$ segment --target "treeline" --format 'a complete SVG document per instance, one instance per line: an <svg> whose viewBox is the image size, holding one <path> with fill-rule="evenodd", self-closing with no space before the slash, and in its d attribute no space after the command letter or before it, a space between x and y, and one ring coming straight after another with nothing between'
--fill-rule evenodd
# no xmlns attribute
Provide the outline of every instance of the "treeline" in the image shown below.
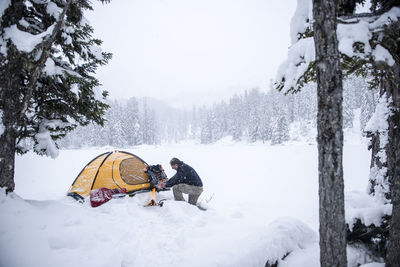
<svg viewBox="0 0 400 267"><path fill-rule="evenodd" d="M232 96L227 102L223 101L210 106L195 106L191 109L180 110L172 108L160 101L148 98L123 100L114 100L109 102L110 108L106 114L106 122L104 126L92 125L77 128L74 132L70 133L59 143L62 148L75 148L97 146L127 147L144 144L155 144L177 142L188 139L195 140L203 144L209 144L228 136L237 141L254 142L259 141L279 144L290 140L307 139L314 138L316 131L317 97L315 84L309 84L300 93L285 95L273 89L266 92L256 89L247 90L242 94ZM361 78L352 77L344 82L343 123L344 128L351 128L355 119L359 119L360 127L362 131L374 111L377 99L376 92L367 89L367 82Z"/></svg>

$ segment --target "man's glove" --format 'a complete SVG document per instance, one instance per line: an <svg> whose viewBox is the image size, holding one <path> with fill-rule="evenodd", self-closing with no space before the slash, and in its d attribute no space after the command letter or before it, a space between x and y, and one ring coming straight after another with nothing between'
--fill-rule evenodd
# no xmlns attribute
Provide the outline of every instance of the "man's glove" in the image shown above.
<svg viewBox="0 0 400 267"><path fill-rule="evenodd" d="M165 182L161 182L156 185L154 186L158 189L161 190L166 188L166 183Z"/></svg>

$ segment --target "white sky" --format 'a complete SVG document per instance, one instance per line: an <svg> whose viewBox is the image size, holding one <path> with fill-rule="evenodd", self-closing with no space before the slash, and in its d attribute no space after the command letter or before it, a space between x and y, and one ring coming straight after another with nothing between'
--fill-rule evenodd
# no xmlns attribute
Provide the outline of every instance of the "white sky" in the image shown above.
<svg viewBox="0 0 400 267"><path fill-rule="evenodd" d="M194 104L207 104L229 99L232 95L254 87L268 90L270 79L274 78L279 65L286 57L289 44L289 24L296 7L296 0L273 1L269 0L113 0L110 4L102 5L95 2L95 12L86 15L95 29L95 35L104 41L103 50L113 53L113 58L108 65L99 69L98 76L105 89L109 91L111 98L139 97L148 96L163 100L176 107L188 107Z"/></svg>

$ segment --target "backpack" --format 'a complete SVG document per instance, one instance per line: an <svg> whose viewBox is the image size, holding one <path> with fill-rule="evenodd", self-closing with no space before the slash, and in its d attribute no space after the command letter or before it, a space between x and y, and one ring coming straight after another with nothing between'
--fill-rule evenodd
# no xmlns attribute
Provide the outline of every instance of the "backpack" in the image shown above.
<svg viewBox="0 0 400 267"><path fill-rule="evenodd" d="M145 172L148 173L151 186L153 186L153 187L161 182L166 182L167 180L167 176L164 171L163 167L159 164L155 165L149 165L146 170Z"/></svg>

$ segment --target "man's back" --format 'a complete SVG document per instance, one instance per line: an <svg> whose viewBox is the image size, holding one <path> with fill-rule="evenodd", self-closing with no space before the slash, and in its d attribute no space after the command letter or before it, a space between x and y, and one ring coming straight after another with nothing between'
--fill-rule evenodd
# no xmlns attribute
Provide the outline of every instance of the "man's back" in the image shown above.
<svg viewBox="0 0 400 267"><path fill-rule="evenodd" d="M172 178L168 180L167 185L167 187L171 187L177 184L183 183L186 184L191 185L198 186L202 187L203 185L202 181L197 173L192 167L188 165L183 162L181 162L178 167L177 172Z"/></svg>

